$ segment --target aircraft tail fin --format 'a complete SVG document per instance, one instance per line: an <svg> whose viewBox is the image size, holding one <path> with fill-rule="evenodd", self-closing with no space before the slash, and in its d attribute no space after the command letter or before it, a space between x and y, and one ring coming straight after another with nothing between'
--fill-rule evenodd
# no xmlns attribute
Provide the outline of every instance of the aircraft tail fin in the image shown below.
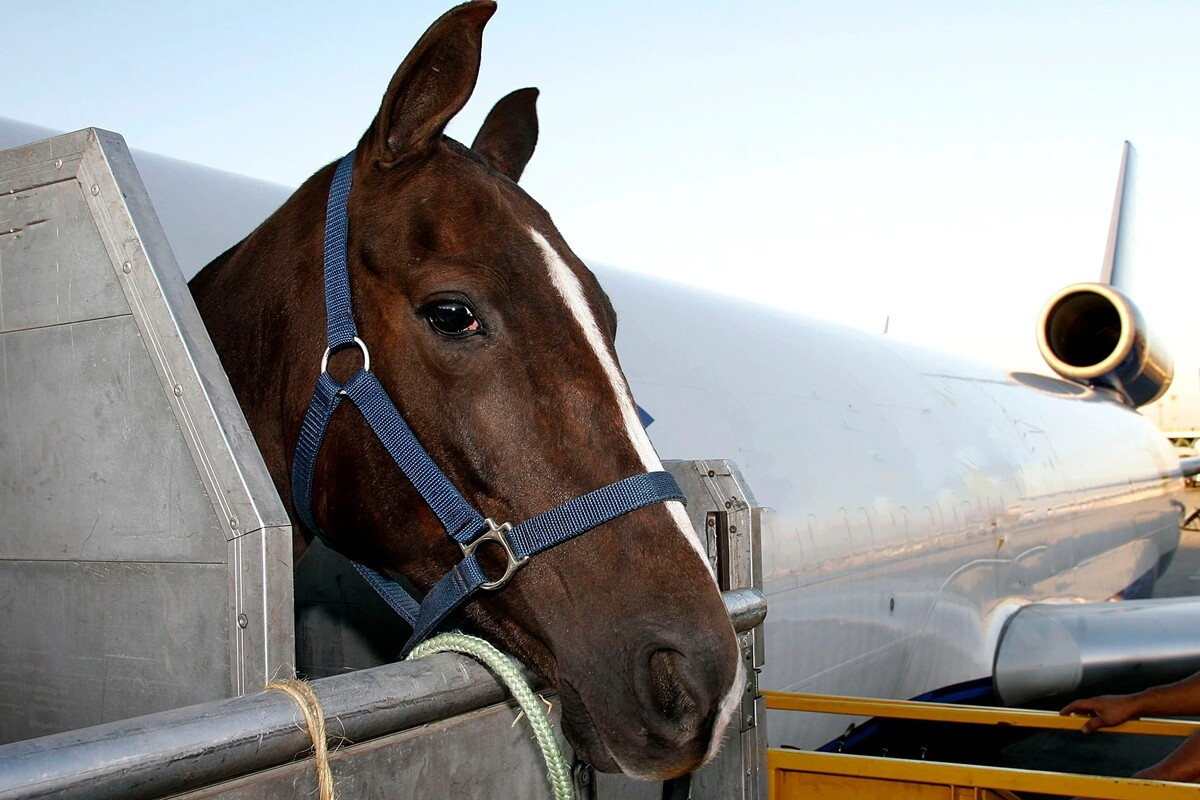
<svg viewBox="0 0 1200 800"><path fill-rule="evenodd" d="M1123 401L1136 408L1154 402L1168 390L1173 377L1173 364L1163 345L1153 337L1141 313L1129 297L1124 286L1129 281L1136 153L1129 141L1125 141L1100 282L1073 284L1054 294L1042 309L1037 328L1039 350L1050 367L1060 376L1068 380L1113 392Z"/></svg>
<svg viewBox="0 0 1200 800"><path fill-rule="evenodd" d="M1120 169L1101 272L1100 283L1125 290L1123 283L1129 272L1129 251L1132 238L1134 207L1133 197L1136 189L1136 170L1137 152L1129 141L1124 141Z"/></svg>

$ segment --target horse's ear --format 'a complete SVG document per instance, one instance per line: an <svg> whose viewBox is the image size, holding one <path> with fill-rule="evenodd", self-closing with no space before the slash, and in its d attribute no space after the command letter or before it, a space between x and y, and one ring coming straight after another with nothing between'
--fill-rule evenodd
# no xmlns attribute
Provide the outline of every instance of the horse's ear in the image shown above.
<svg viewBox="0 0 1200 800"><path fill-rule="evenodd" d="M496 103L485 120L471 147L495 169L515 182L519 179L535 148L538 136L538 123L535 105L539 90L535 88L525 88L510 93Z"/></svg>
<svg viewBox="0 0 1200 800"><path fill-rule="evenodd" d="M363 139L362 147L381 167L388 168L410 163L425 156L439 140L447 123L465 104L473 91L480 67L483 28L497 8L494 0L474 0L451 9L434 22L416 44L397 70L390 83L377 117Z"/></svg>

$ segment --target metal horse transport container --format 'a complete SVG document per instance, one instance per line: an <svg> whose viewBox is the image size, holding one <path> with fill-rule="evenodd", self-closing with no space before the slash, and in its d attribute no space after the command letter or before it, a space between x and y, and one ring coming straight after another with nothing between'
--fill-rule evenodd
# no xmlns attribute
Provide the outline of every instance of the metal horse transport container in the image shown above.
<svg viewBox="0 0 1200 800"><path fill-rule="evenodd" d="M87 129L0 154L0 509L0 697L0 741L18 740L234 695L262 686L281 665L292 663L291 527L122 139L104 131Z"/></svg>
<svg viewBox="0 0 1200 800"><path fill-rule="evenodd" d="M291 797L316 790L301 710L283 693L259 691L274 678L290 676L298 662L329 717L330 734L341 744L330 758L341 797L438 795L547 797L550 791L536 746L496 680L470 659L448 655L392 665L394 625L331 550L305 558L293 587L291 525L210 342L127 147L116 134L90 129L0 152L0 560L0 797ZM667 463L689 496L689 515L706 540L752 676L763 664L761 571L758 538L760 513L735 466L721 461ZM766 797L764 704L752 679L718 758L690 779L694 798ZM576 795L605 800L663 796L663 787L590 772L576 765Z"/></svg>

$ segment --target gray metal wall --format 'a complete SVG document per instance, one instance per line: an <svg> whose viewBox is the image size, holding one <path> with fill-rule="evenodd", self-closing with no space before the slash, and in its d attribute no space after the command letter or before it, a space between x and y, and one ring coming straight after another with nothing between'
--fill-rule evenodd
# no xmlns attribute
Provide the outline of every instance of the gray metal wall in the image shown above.
<svg viewBox="0 0 1200 800"><path fill-rule="evenodd" d="M294 662L290 526L124 144L117 135L90 129L0 153L0 742L9 742L234 695L259 687Z"/></svg>

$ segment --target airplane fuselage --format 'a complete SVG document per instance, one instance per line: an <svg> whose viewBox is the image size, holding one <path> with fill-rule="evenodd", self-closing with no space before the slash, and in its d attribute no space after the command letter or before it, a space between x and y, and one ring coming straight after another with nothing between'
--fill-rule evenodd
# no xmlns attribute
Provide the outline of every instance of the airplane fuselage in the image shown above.
<svg viewBox="0 0 1200 800"><path fill-rule="evenodd" d="M775 690L909 698L989 676L1001 625L1026 603L1098 601L1146 591L1178 545L1183 485L1176 456L1162 434L1139 413L1105 394L1060 379L1004 370L907 345L886 335L865 333L627 274L599 271L621 317L617 348L637 398L656 420L648 430L665 458L727 457L738 463L759 504L769 508L763 527L763 575L768 602L766 663L761 686ZM820 746L845 730L845 718L780 713L768 721L772 745Z"/></svg>

